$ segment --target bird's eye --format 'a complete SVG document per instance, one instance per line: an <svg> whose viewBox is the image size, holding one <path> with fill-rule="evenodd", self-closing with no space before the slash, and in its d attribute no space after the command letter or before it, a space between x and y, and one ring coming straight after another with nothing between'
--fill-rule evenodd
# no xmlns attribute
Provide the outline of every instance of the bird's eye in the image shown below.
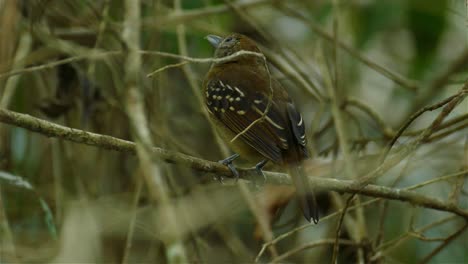
<svg viewBox="0 0 468 264"><path fill-rule="evenodd" d="M229 37L225 39L225 42L229 42L233 40L233 38L231 37Z"/></svg>

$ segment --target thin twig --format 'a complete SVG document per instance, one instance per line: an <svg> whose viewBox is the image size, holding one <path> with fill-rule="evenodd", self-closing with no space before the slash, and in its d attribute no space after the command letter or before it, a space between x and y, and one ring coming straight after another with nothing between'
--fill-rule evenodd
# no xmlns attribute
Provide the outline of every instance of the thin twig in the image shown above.
<svg viewBox="0 0 468 264"><path fill-rule="evenodd" d="M104 57L113 55L122 54L122 51L104 51L106 52L98 51L92 52L94 53L84 55L69 57L65 59L57 60L53 62L48 63L36 66L32 66L27 68L9 71L0 74L0 79L8 77L25 73L28 73L36 71L44 70L56 67L60 65L66 64L86 59L92 60L95 59L99 59Z"/></svg>
<svg viewBox="0 0 468 264"><path fill-rule="evenodd" d="M339 97L341 85L340 80L338 48L339 44L338 34L339 0L336 0L332 2L334 7L333 24L333 42L334 46L332 51L333 59L333 74L331 69L329 69L330 74L331 84L326 85L331 102L331 110L339 142L345 163L346 173L348 177L356 180L358 176L351 153L346 126L343 120L342 112L340 106L340 99L345 96ZM358 207L356 211L356 221L357 225L355 229L349 231L351 237L359 243L366 235L366 231L364 213L362 207ZM332 264L336 263L337 261L339 246L338 242L344 218L348 208L353 200L354 196L352 194L347 200L343 211L337 224L335 238L337 242L335 243L331 260ZM362 249L358 249L358 256L359 262L363 262L363 254ZM359 197L355 201L358 205L360 202Z"/></svg>
<svg viewBox="0 0 468 264"><path fill-rule="evenodd" d="M355 98L350 97L346 99L345 103L354 106L359 109L368 114L377 124L380 128L384 138L389 138L393 136L395 134L391 128L387 126L386 122L379 116L377 112L376 112L366 104Z"/></svg>
<svg viewBox="0 0 468 264"><path fill-rule="evenodd" d="M436 255L445 248L454 240L459 236L467 229L468 225L468 223L464 223L466 224L461 228L446 238L444 242L440 245L437 247L425 257L422 259L420 263L422 264L427 263Z"/></svg>
<svg viewBox="0 0 468 264"><path fill-rule="evenodd" d="M269 111L272 104L272 99L274 95L274 91L272 85L272 77L269 70L267 62L265 56L264 58L264 66L266 69L268 75L269 81L269 91L270 91L267 105L261 116L252 122L243 130L237 134L232 138L230 142L233 142L252 128L255 124L264 120Z"/></svg>
<svg viewBox="0 0 468 264"><path fill-rule="evenodd" d="M392 139L388 144L385 150L382 159L383 161L390 151L392 147L403 133L412 123L415 120L420 116L426 112L436 110L452 101L454 98L458 97L459 94L455 94L439 102L429 106L427 106L421 109L412 115L400 128L396 133Z"/></svg>
<svg viewBox="0 0 468 264"><path fill-rule="evenodd" d="M463 71L468 63L468 49L465 49L461 54L457 56L453 62L441 73L434 78L434 79L426 89L422 89L419 97L415 101L410 111L414 111L420 108L425 104L431 100L431 99L436 97L444 89L442 89L449 81L451 76L461 71Z"/></svg>
<svg viewBox="0 0 468 264"><path fill-rule="evenodd" d="M337 242L335 239L322 239L317 241L316 241L301 245L301 246L290 250L279 256L271 261L271 263L275 263L283 261L288 258L295 254L296 254L304 250L317 247L322 246L332 245ZM351 240L339 239L338 242L340 245L345 245L357 247L363 246Z"/></svg>
<svg viewBox="0 0 468 264"><path fill-rule="evenodd" d="M371 69L379 73L405 88L415 91L415 90L419 90L420 87L418 83L412 80L406 78L399 74L394 72L387 68L374 62L360 53L356 50L347 44L343 42L338 40L337 42L339 47L345 51L350 55L360 61ZM283 10L285 14L296 18L302 21L306 24L310 26L311 30L318 35L328 41L333 42L335 41L334 37L319 27L307 17L306 17L295 9L282 5L280 10Z"/></svg>
<svg viewBox="0 0 468 264"><path fill-rule="evenodd" d="M148 21L144 22L146 26L155 27L160 27L168 25L175 25L196 19L204 19L208 16L216 15L228 12L231 8L227 5L217 5L215 6L210 6L202 8L189 10L185 10L182 12L173 12L166 16L159 19L157 24L154 23L154 19L152 18ZM253 8L259 6L272 3L279 0L251 0L249 1L237 1L231 4L238 8L243 9Z"/></svg>
<svg viewBox="0 0 468 264"><path fill-rule="evenodd" d="M264 242L270 241L274 239L273 233L270 227L269 221L265 211L260 208L259 207L257 202L245 183L246 182L239 182L239 188L241 193L247 203L250 210L253 214L258 223L259 227L260 227ZM278 257L278 252L275 245L271 244L268 248L273 258Z"/></svg>
<svg viewBox="0 0 468 264"><path fill-rule="evenodd" d="M132 246L132 244L134 233L136 227L136 223L138 204L140 197L143 184L142 185L143 181L139 178L135 181L137 181L136 185L136 189L132 205L132 214L129 225L128 230L125 249L124 254L122 258L122 264L128 263L128 261L130 253Z"/></svg>
<svg viewBox="0 0 468 264"><path fill-rule="evenodd" d="M296 228L288 232L282 234L273 240L263 245L257 256L255 261L258 262L259 259L263 254L265 250L268 245L277 243L282 240L304 229L316 226L313 224L307 224ZM465 174L465 176L467 171L463 171L465 172L460 172L448 175L435 178L428 181L407 187L402 190L412 190L420 188L437 182L449 180L450 179ZM326 216L321 219L321 222L324 222L342 214L344 208L341 209ZM367 206L373 204L382 200L382 198L376 198L362 203L360 206ZM348 210L355 210L359 205L349 206ZM452 217L449 219L453 219L453 215Z"/></svg>
<svg viewBox="0 0 468 264"><path fill-rule="evenodd" d="M187 64L188 62L189 61L184 61L182 62L181 62L173 64L169 64L162 67L152 72L147 74L146 77L152 77L152 76L168 69L180 67Z"/></svg>
<svg viewBox="0 0 468 264"><path fill-rule="evenodd" d="M398 237L386 242L376 249L379 255L385 255L387 254L408 239L412 237L411 236L409 232L408 232L398 236ZM418 230L415 231L419 233L424 233L424 232L433 228L444 224L454 220L456 219L455 216L449 216L441 219L437 220L418 229ZM375 256L370 259L372 259L378 256Z"/></svg>
<svg viewBox="0 0 468 264"><path fill-rule="evenodd" d="M355 194L352 194L346 201L345 205L342 210L335 231L335 242L333 246L332 256L331 261L332 264L337 262L338 255L339 249L339 240L341 232L344 219L353 199L355 198ZM357 204L356 210L362 210L362 207L363 208L361 204Z"/></svg>
<svg viewBox="0 0 468 264"><path fill-rule="evenodd" d="M123 55L124 51L119 50L111 51L105 51L93 50L92 52L85 55L74 56L44 64L36 66L32 66L27 68L10 71L6 72L0 74L0 79L16 75L53 68L61 65L86 59L89 60L103 59L109 56ZM243 50L222 58L195 58L172 53L157 51L153 51L139 50L138 53L145 55L150 55L183 60L194 63L220 63L228 61L233 59L239 56L244 56L249 55L264 58L264 55L260 53L249 51L245 51Z"/></svg>
<svg viewBox="0 0 468 264"><path fill-rule="evenodd" d="M442 132L435 134L431 136L425 140L423 141L426 143L434 142L435 141L450 135L454 134L454 132L461 131L468 127L468 122L465 123L454 127L450 129L445 130Z"/></svg>

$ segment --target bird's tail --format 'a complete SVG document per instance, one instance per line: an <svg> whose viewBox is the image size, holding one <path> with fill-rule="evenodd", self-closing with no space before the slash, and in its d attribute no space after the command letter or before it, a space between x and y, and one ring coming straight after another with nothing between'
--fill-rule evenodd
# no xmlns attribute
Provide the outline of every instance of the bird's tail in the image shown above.
<svg viewBox="0 0 468 264"><path fill-rule="evenodd" d="M305 176L302 166L298 165L290 166L288 171L294 185L296 189L296 195L302 211L305 218L310 222L311 218L316 225L319 220L318 208L315 196L309 182Z"/></svg>

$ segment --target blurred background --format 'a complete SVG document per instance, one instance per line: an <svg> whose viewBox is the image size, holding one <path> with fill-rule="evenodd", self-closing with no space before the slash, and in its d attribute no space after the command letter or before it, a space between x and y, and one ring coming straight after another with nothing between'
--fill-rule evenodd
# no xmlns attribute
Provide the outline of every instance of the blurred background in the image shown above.
<svg viewBox="0 0 468 264"><path fill-rule="evenodd" d="M209 34L226 35L232 32L243 33L256 40L267 57L272 75L283 84L304 116L312 158L304 165L312 177L347 180L362 176L377 168L379 156L400 128L417 111L455 94L462 89L468 76L468 8L463 0L335 0L280 1L270 0L133 0L140 8L138 89L142 95L151 138L154 146L212 161L226 158L231 150L214 133L201 100L203 78L211 63L189 62L180 57L169 57L166 53L197 58L210 58L214 51L204 37ZM238 263L263 262L322 263L331 261L340 213L350 195L323 191L317 193L322 221L315 225L306 223L291 196L292 190L287 186L240 181L248 192L230 179L222 183L212 179L215 175L156 159L157 175L167 183L168 202L153 201L137 156L49 137L14 126L0 124L0 263L56 262L83 263ZM126 60L128 49L124 36L130 0L0 0L0 108L27 114L65 126L134 141L125 101L127 97ZM338 263L464 263L468 262L466 220L453 214L414 206L408 203L358 195L344 219L337 256ZM465 100L447 116L444 122L413 151L373 183L394 188L404 188L420 184L414 191L468 210L466 179L468 172L468 104ZM419 116L398 139L390 155L397 155L404 147L412 144L440 113L439 109ZM263 212L271 226L269 235L258 226L255 210ZM264 241L278 237L274 247L261 252ZM251 211L252 200L260 208Z"/></svg>

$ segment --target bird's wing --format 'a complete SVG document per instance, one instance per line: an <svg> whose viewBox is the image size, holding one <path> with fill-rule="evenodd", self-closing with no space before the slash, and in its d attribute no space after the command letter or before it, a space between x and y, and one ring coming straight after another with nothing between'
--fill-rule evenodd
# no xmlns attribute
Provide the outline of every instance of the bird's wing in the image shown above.
<svg viewBox="0 0 468 264"><path fill-rule="evenodd" d="M251 72L240 70L236 72L226 72L226 75L220 74L207 83L205 92L207 106L212 114L236 135L241 134L236 140L242 140L255 149L264 156L274 162L280 163L283 161L282 150L286 150L291 139L291 131L286 111L273 99L269 105L270 83L275 94L281 89L276 81L263 78ZM264 86L264 89L259 89L256 85ZM268 108L267 112L264 116L264 111ZM265 93L265 86L267 94Z"/></svg>
<svg viewBox="0 0 468 264"><path fill-rule="evenodd" d="M298 144L302 152L303 157L309 157L306 145L306 141L305 128L304 121L301 115L296 109L293 103L289 102L286 105L287 109L287 113L291 124L290 123L295 140Z"/></svg>

